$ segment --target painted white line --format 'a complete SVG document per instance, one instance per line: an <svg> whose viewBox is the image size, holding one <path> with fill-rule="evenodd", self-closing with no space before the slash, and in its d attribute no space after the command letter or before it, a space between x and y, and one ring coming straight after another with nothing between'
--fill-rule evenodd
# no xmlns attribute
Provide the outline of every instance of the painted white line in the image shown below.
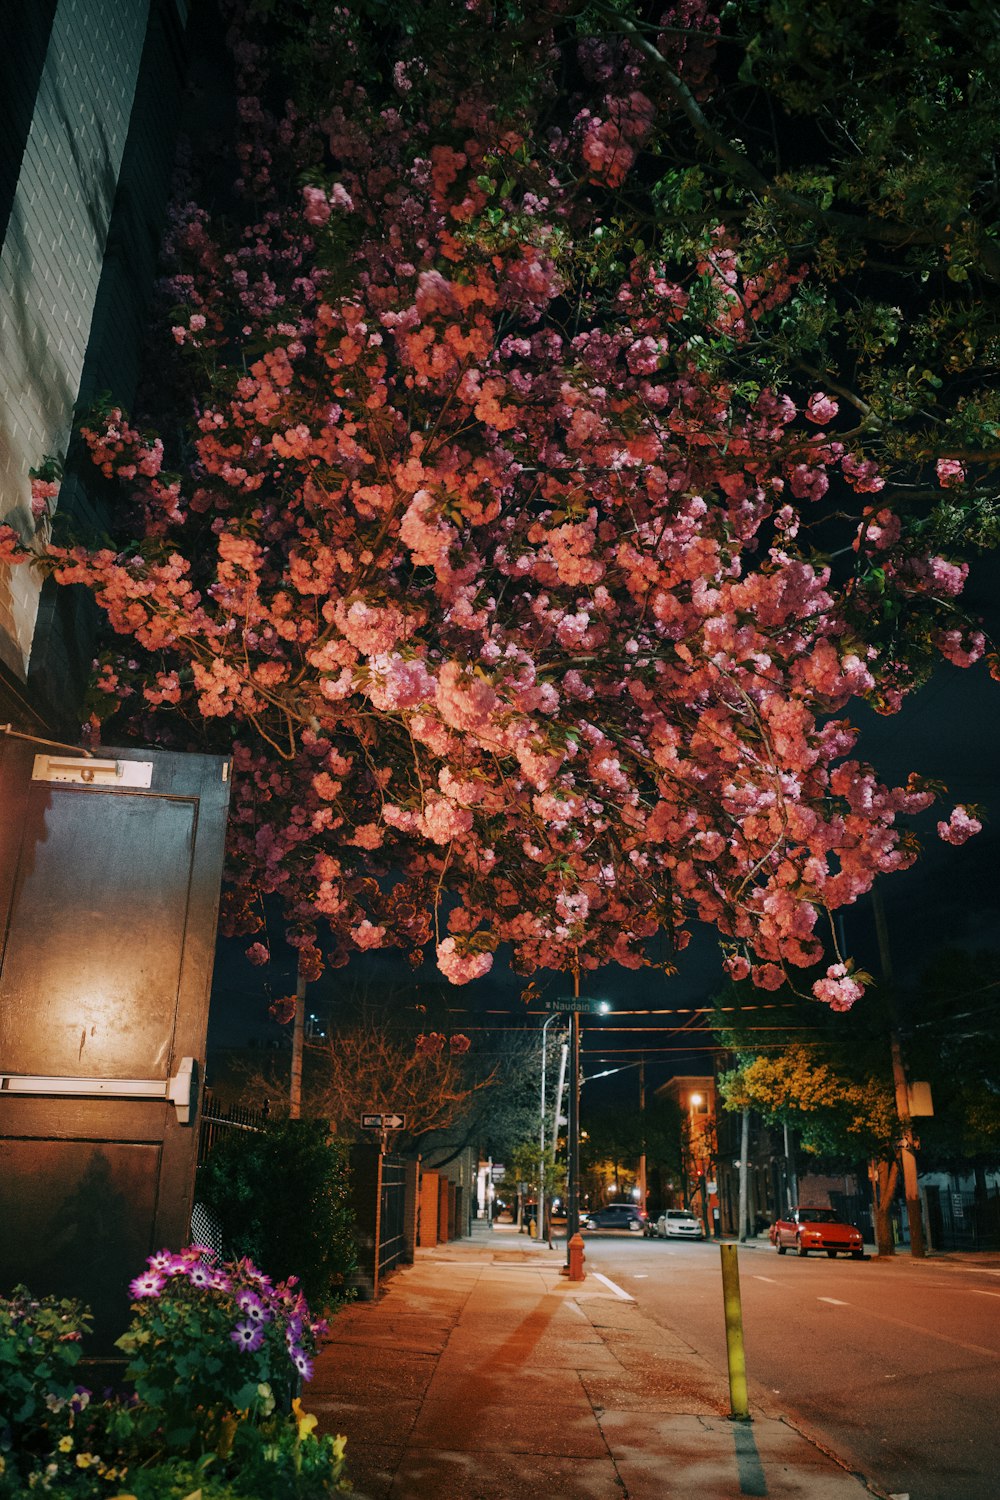
<svg viewBox="0 0 1000 1500"><path fill-rule="evenodd" d="M969 1290L978 1295L987 1295L993 1297L1000 1297L1000 1292L996 1292L975 1288L970 1288Z"/></svg>
<svg viewBox="0 0 1000 1500"><path fill-rule="evenodd" d="M634 1300L630 1295L607 1277L599 1272L592 1272L595 1278L605 1284L619 1299L630 1301Z"/></svg>
<svg viewBox="0 0 1000 1500"><path fill-rule="evenodd" d="M648 1279L648 1273L635 1273L633 1279Z"/></svg>
<svg viewBox="0 0 1000 1500"><path fill-rule="evenodd" d="M754 1274L751 1278L771 1284L778 1284L776 1279L756 1274Z"/></svg>
<svg viewBox="0 0 1000 1500"><path fill-rule="evenodd" d="M850 1304L844 1301L830 1297L826 1297L820 1296L818 1300L834 1305L841 1306L849 1306Z"/></svg>

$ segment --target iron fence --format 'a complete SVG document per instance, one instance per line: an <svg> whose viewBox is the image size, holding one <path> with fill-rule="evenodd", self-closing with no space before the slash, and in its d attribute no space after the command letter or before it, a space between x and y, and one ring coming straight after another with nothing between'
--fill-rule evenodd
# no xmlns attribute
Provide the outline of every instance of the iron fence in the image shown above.
<svg viewBox="0 0 1000 1500"><path fill-rule="evenodd" d="M379 1279L386 1272L403 1260L406 1252L405 1232L406 1161L401 1157L386 1155L381 1160L379 1226L377 1250Z"/></svg>
<svg viewBox="0 0 1000 1500"><path fill-rule="evenodd" d="M206 1161L214 1147L224 1136L236 1131L248 1131L257 1132L265 1129L269 1119L269 1100L259 1109L240 1104L230 1105L224 1110L219 1106L211 1091L206 1088L204 1092L200 1128L198 1160L199 1165Z"/></svg>
<svg viewBox="0 0 1000 1500"><path fill-rule="evenodd" d="M932 1247L942 1250L994 1250L1000 1248L1000 1197L995 1193L977 1198L974 1193L946 1190L933 1186L926 1189L928 1226Z"/></svg>

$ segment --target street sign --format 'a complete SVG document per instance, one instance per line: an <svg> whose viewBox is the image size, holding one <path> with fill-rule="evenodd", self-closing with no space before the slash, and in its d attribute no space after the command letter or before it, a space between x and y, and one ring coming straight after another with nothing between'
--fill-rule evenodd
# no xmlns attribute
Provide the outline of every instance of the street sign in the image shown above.
<svg viewBox="0 0 1000 1500"><path fill-rule="evenodd" d="M556 1013L572 1011L590 1013L602 1013L610 1009L609 1002L595 997L575 996L563 996L559 997L544 997L541 1002L542 1009Z"/></svg>
<svg viewBox="0 0 1000 1500"><path fill-rule="evenodd" d="M361 1128L366 1129L404 1129L406 1124L406 1118L404 1114L396 1113L371 1113L361 1115Z"/></svg>

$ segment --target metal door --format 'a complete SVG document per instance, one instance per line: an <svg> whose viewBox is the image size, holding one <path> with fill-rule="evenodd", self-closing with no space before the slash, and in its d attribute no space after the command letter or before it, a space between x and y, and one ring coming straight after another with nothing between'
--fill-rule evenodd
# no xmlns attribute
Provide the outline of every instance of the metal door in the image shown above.
<svg viewBox="0 0 1000 1500"><path fill-rule="evenodd" d="M92 761L71 752L40 754L38 745L0 738L0 1292L22 1281L34 1292L82 1296L94 1309L100 1349L107 1350L128 1319L128 1283L155 1247L180 1247L188 1238L198 1139L197 1126L229 789L226 759L137 749L101 749Z"/></svg>

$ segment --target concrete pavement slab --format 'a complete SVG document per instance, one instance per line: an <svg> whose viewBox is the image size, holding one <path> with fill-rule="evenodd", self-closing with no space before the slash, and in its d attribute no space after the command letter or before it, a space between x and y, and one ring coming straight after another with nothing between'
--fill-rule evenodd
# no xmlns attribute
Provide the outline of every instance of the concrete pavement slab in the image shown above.
<svg viewBox="0 0 1000 1500"><path fill-rule="evenodd" d="M426 1400L409 1436L408 1447L428 1447L484 1454L525 1452L539 1454L585 1457L607 1457L608 1449L591 1410L564 1404L544 1408L525 1403L504 1405L497 1402L487 1380L481 1388L472 1380L460 1409L463 1421L456 1421L457 1410L453 1401Z"/></svg>
<svg viewBox="0 0 1000 1500"><path fill-rule="evenodd" d="M514 1497L549 1497L553 1500L626 1500L624 1488L610 1459L569 1458L534 1455L490 1455L490 1467L484 1467L472 1454L430 1450L406 1455L387 1490L370 1491L371 1500L426 1500L433 1496L443 1500L510 1500Z"/></svg>
<svg viewBox="0 0 1000 1500"><path fill-rule="evenodd" d="M489 1380L496 1402L505 1405L530 1404L549 1408L553 1405L572 1405L588 1411L593 1411L593 1402L589 1394L588 1383L592 1376L587 1372L569 1372L564 1369L509 1370L499 1371L484 1367L487 1373L482 1378ZM470 1379L478 1378L465 1370L453 1375L439 1369L425 1390L428 1400L450 1401L455 1406L466 1397Z"/></svg>
<svg viewBox="0 0 1000 1500"><path fill-rule="evenodd" d="M699 1380L687 1369L679 1371L664 1361L648 1361L639 1369L620 1369L616 1371L580 1371L580 1379L586 1395L595 1411L620 1410L635 1412L685 1413L694 1408L724 1416L728 1411L728 1403L715 1377Z"/></svg>
<svg viewBox="0 0 1000 1500"><path fill-rule="evenodd" d="M397 1399L424 1395L438 1368L438 1360L432 1356L399 1352L390 1359L359 1361L348 1348L337 1359L324 1359L321 1371L321 1389L324 1398L349 1401L363 1397L372 1405L387 1399Z"/></svg>
<svg viewBox="0 0 1000 1500"><path fill-rule="evenodd" d="M363 1395L352 1399L324 1397L311 1403L311 1408L320 1419L324 1430L350 1431L352 1443L358 1448L362 1446L378 1449L385 1443L388 1435L393 1444L408 1442L417 1419L424 1405L422 1398L401 1399L383 1396L377 1401Z"/></svg>

